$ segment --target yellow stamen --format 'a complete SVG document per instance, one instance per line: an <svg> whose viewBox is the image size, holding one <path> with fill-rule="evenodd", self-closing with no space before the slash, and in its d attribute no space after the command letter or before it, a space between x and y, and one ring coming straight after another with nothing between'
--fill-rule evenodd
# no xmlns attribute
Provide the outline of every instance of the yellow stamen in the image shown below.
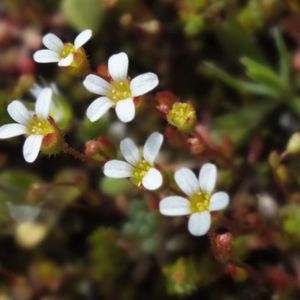
<svg viewBox="0 0 300 300"><path fill-rule="evenodd" d="M73 44L69 43L67 43L63 46L65 47L60 51L60 57L63 58L67 57L70 54L74 53L76 50Z"/></svg>
<svg viewBox="0 0 300 300"><path fill-rule="evenodd" d="M151 164L144 160L143 160L137 164L134 169L132 173L132 175L131 179L135 185L140 186L144 177L151 168L152 167Z"/></svg>
<svg viewBox="0 0 300 300"><path fill-rule="evenodd" d="M30 135L42 135L44 136L50 133L54 132L54 130L53 128L47 119L42 118L38 117L35 115L27 126L27 133Z"/></svg>
<svg viewBox="0 0 300 300"><path fill-rule="evenodd" d="M190 208L192 213L196 213L208 210L210 202L210 196L208 193L199 191L199 192L196 193L190 196L189 199L191 203L191 204Z"/></svg>
<svg viewBox="0 0 300 300"><path fill-rule="evenodd" d="M122 100L133 97L132 96L129 82L126 78L125 80L112 81L110 90L107 95L109 99L110 99L115 103L121 100Z"/></svg>

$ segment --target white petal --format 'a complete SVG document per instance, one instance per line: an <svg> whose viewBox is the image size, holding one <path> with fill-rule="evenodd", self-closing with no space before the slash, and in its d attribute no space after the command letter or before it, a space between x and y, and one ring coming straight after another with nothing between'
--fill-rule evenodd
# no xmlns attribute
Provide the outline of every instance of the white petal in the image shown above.
<svg viewBox="0 0 300 300"><path fill-rule="evenodd" d="M31 163L35 161L37 157L41 147L43 138L45 136L39 135L31 135L27 137L23 146L23 155L25 159L28 163Z"/></svg>
<svg viewBox="0 0 300 300"><path fill-rule="evenodd" d="M87 76L83 82L84 87L89 91L96 94L102 95L106 95L110 86L110 84L106 81L97 75L91 74Z"/></svg>
<svg viewBox="0 0 300 300"><path fill-rule="evenodd" d="M185 198L178 196L170 196L161 200L159 204L159 209L161 214L168 216L182 216L190 214L190 202Z"/></svg>
<svg viewBox="0 0 300 300"><path fill-rule="evenodd" d="M210 163L207 163L202 166L202 167L199 174L199 179L200 189L207 192L207 193L211 194L215 186L217 177L217 169L215 165Z"/></svg>
<svg viewBox="0 0 300 300"><path fill-rule="evenodd" d="M156 169L155 168L151 168L143 178L142 183L145 188L149 190L155 190L161 187L163 180L161 173Z"/></svg>
<svg viewBox="0 0 300 300"><path fill-rule="evenodd" d="M111 160L107 162L106 162L104 166L104 172L105 176L113 178L127 178L131 176L133 167L129 164L126 162L118 160Z"/></svg>
<svg viewBox="0 0 300 300"><path fill-rule="evenodd" d="M45 35L42 40L43 44L49 49L57 53L58 53L63 49L64 45L60 38L58 38L55 34L49 33Z"/></svg>
<svg viewBox="0 0 300 300"><path fill-rule="evenodd" d="M203 211L205 212L196 213L192 214L189 219L188 224L188 229L191 234L195 236L200 236L205 235L208 231L210 227L211 223L211 217L209 212L207 211Z"/></svg>
<svg viewBox="0 0 300 300"><path fill-rule="evenodd" d="M28 110L23 103L17 100L15 100L9 104L7 108L7 110L12 119L17 122L24 125L32 118L32 113L29 111Z"/></svg>
<svg viewBox="0 0 300 300"><path fill-rule="evenodd" d="M146 141L143 150L143 155L146 161L147 161L151 164L153 164L160 150L161 146L163 142L163 135L157 132L155 132L151 134Z"/></svg>
<svg viewBox="0 0 300 300"><path fill-rule="evenodd" d="M83 31L75 38L74 45L76 49L77 49L83 46L92 36L92 30L88 29Z"/></svg>
<svg viewBox="0 0 300 300"><path fill-rule="evenodd" d="M121 53L115 54L110 57L108 61L108 70L110 75L114 80L118 80L127 79L128 67L129 62L128 61L128 57L126 53L122 52Z"/></svg>
<svg viewBox="0 0 300 300"><path fill-rule="evenodd" d="M33 57L34 61L38 62L39 63L47 63L58 62L60 59L59 55L55 52L51 50L47 50L43 49L44 50L39 50L34 53Z"/></svg>
<svg viewBox="0 0 300 300"><path fill-rule="evenodd" d="M210 201L209 209L210 211L214 211L223 209L227 207L229 203L229 197L227 193L223 192L218 192L214 194L213 194Z"/></svg>
<svg viewBox="0 0 300 300"><path fill-rule="evenodd" d="M122 140L120 144L120 149L123 156L130 164L135 165L140 161L141 161L141 157L138 148L134 142L129 138L126 138Z"/></svg>
<svg viewBox="0 0 300 300"><path fill-rule="evenodd" d="M52 102L52 90L49 88L43 88L38 97L35 106L35 111L38 117L47 118L48 118Z"/></svg>
<svg viewBox="0 0 300 300"><path fill-rule="evenodd" d="M194 173L190 169L186 168L181 168L181 169L175 172L175 180L180 189L187 195L192 195L200 190L199 184L197 179Z"/></svg>
<svg viewBox="0 0 300 300"><path fill-rule="evenodd" d="M113 105L113 103L108 98L104 97L99 97L92 102L87 109L87 110L86 114L90 121L93 122L97 120L105 114Z"/></svg>
<svg viewBox="0 0 300 300"><path fill-rule="evenodd" d="M118 102L116 106L116 113L120 121L124 122L125 123L132 121L135 115L135 107L134 103L132 99L126 99Z"/></svg>
<svg viewBox="0 0 300 300"><path fill-rule="evenodd" d="M15 123L10 123L12 124L7 124L0 127L0 139L4 139L21 135L26 133L26 127L23 125Z"/></svg>
<svg viewBox="0 0 300 300"><path fill-rule="evenodd" d="M73 61L74 56L73 55L72 53L70 54L66 57L59 60L58 65L62 67L65 67L70 66Z"/></svg>
<svg viewBox="0 0 300 300"><path fill-rule="evenodd" d="M159 81L157 75L149 72L138 76L134 78L133 79L130 83L131 92L133 97L139 96L143 95L148 92L155 88L158 85Z"/></svg>
<svg viewBox="0 0 300 300"><path fill-rule="evenodd" d="M8 210L10 215L13 220L19 223L31 220L33 220L40 214L41 210L40 208L28 205L14 205L9 203L8 205L7 203Z"/></svg>

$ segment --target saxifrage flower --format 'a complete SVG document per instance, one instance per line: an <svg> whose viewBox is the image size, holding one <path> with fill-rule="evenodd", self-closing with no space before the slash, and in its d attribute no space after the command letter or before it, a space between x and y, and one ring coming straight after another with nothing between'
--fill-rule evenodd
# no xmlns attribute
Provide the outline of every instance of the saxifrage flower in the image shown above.
<svg viewBox="0 0 300 300"><path fill-rule="evenodd" d="M211 217L210 212L220 210L226 208L229 203L229 197L227 193L223 192L217 192L212 194L216 183L217 175L217 169L215 165L210 163L206 163L202 167L199 174L199 179L197 179L194 173L189 168L183 168L175 172L175 180L180 189L187 195L187 198L179 196L170 196L161 200L159 207L161 214L168 216L179 216L190 215L188 223L188 230L192 235L199 236L206 234L211 226Z"/></svg>
<svg viewBox="0 0 300 300"><path fill-rule="evenodd" d="M67 67L72 65L74 59L77 54L85 56L80 50L83 45L90 39L92 35L92 31L90 29L86 29L79 34L74 40L74 44L70 43L63 43L61 39L54 34L53 33L49 33L44 36L42 40L43 43L47 49L39 50L34 53L33 58L36 62L41 63L58 63L59 66L63 67Z"/></svg>
<svg viewBox="0 0 300 300"><path fill-rule="evenodd" d="M116 113L119 119L123 122L129 122L133 120L135 115L135 109L134 98L143 95L156 87L159 82L157 75L151 72L145 73L136 77L129 81L127 74L128 72L128 65L129 63L127 54L123 52L120 53L115 54L110 57L108 61L108 71L111 77L111 81L109 82L98 76L93 74L88 75L85 79L83 83L86 89L91 92L103 96L94 100L89 106L86 113L89 120L93 122L97 120L112 107L115 107Z"/></svg>
<svg viewBox="0 0 300 300"><path fill-rule="evenodd" d="M56 126L55 122L49 114L51 108L52 98L52 90L49 88L44 88L38 96L35 106L35 112L29 111L21 101L15 100L10 103L7 108L9 114L13 120L17 122L4 125L0 127L0 139L5 139L25 134L26 138L23 148L23 155L26 161L30 163L35 161L42 146L45 146L44 152L53 153L61 146L62 141L62 137L59 130Z"/></svg>
<svg viewBox="0 0 300 300"><path fill-rule="evenodd" d="M138 186L142 186L149 190L157 190L162 184L163 180L162 175L159 170L155 167L154 163L163 142L163 135L157 132L153 132L148 138L145 143L143 150L143 155L141 155L139 150L135 143L129 138L123 139L120 144L121 153L127 162L119 160L111 160L105 163L104 168L104 173L107 177L118 178L130 178L131 181Z"/></svg>

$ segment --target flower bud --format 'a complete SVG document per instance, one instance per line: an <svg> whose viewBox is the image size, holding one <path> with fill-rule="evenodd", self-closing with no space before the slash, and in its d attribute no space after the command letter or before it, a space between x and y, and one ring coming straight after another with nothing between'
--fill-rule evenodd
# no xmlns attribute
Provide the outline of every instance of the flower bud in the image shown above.
<svg viewBox="0 0 300 300"><path fill-rule="evenodd" d="M299 154L300 152L300 132L295 132L290 138L287 145L286 150L288 153L293 154Z"/></svg>
<svg viewBox="0 0 300 300"><path fill-rule="evenodd" d="M177 100L177 97L172 93L168 91L164 91L156 93L155 98L158 104L158 110L164 114L167 114L171 109L173 105Z"/></svg>
<svg viewBox="0 0 300 300"><path fill-rule="evenodd" d="M42 143L41 150L44 153L50 155L59 153L62 149L63 145L63 136L60 130L57 126L53 118L48 116L48 120L49 124L52 128L52 132L44 136Z"/></svg>
<svg viewBox="0 0 300 300"><path fill-rule="evenodd" d="M227 266L227 271L232 278L237 282L241 282L245 281L248 277L248 275L247 271L243 268L235 264L231 263L230 262Z"/></svg>
<svg viewBox="0 0 300 300"><path fill-rule="evenodd" d="M196 124L197 118L195 109L193 105L189 103L176 102L172 107L172 108L167 114L167 121L172 125L178 129L180 131L186 133L190 132L195 126Z"/></svg>
<svg viewBox="0 0 300 300"><path fill-rule="evenodd" d="M270 164L273 169L274 167L274 169L278 167L280 163L280 158L279 154L275 151L272 151L269 156L269 164Z"/></svg>
<svg viewBox="0 0 300 300"><path fill-rule="evenodd" d="M233 251L232 240L232 234L229 232L225 232L227 233L217 234L212 238L212 249L215 256L219 261L223 262L227 261L230 257Z"/></svg>
<svg viewBox="0 0 300 300"><path fill-rule="evenodd" d="M92 158L96 160L103 161L103 162L107 160L108 158L113 157L116 155L116 150L114 145L107 137L103 136L101 137L100 137L95 140L90 140L85 143L85 155Z"/></svg>

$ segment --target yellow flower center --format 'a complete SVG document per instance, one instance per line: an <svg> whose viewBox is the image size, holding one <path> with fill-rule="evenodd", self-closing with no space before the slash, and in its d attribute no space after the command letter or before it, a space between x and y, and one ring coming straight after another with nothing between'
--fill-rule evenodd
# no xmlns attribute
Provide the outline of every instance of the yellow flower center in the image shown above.
<svg viewBox="0 0 300 300"><path fill-rule="evenodd" d="M174 126L181 131L186 132L187 132L193 129L193 128L196 123L196 112L193 106L189 103L186 103L178 102L173 105L171 110L169 111L167 115L167 119L170 124Z"/></svg>
<svg viewBox="0 0 300 300"><path fill-rule="evenodd" d="M34 115L32 119L30 122L27 126L27 133L30 135L42 135L44 136L50 133L54 132L54 130L53 128L47 119L42 118L35 116Z"/></svg>
<svg viewBox="0 0 300 300"><path fill-rule="evenodd" d="M189 197L189 199L191 203L190 208L192 213L196 213L208 210L210 202L210 196L208 193L199 191Z"/></svg>
<svg viewBox="0 0 300 300"><path fill-rule="evenodd" d="M110 89L107 95L109 99L116 103L117 102L121 100L122 100L133 97L132 96L129 82L126 78L125 80L122 80L112 81L110 85L111 85Z"/></svg>
<svg viewBox="0 0 300 300"><path fill-rule="evenodd" d="M144 177L151 168L152 167L151 164L144 160L143 160L137 164L134 168L131 179L135 185L140 186Z"/></svg>
<svg viewBox="0 0 300 300"><path fill-rule="evenodd" d="M63 46L65 47L60 51L60 57L63 58L67 57L70 54L74 53L76 50L73 44L69 43L67 43Z"/></svg>

